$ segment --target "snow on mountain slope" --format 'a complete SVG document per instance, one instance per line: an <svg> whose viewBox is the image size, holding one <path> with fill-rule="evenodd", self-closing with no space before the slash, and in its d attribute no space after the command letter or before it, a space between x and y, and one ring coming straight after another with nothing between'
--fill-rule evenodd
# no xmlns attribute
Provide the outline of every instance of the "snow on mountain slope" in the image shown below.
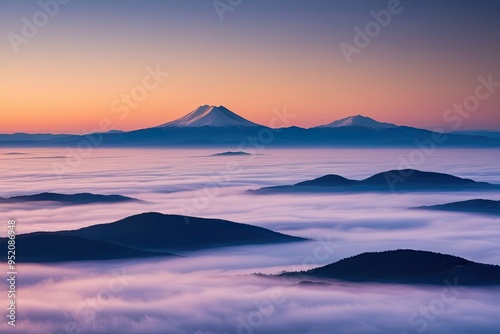
<svg viewBox="0 0 500 334"><path fill-rule="evenodd" d="M200 127L204 126L223 127L251 127L260 126L260 125L247 120L232 112L223 106L218 107L214 106L205 105L200 107L188 114L174 121L169 122L159 126L160 127Z"/></svg>
<svg viewBox="0 0 500 334"><path fill-rule="evenodd" d="M341 119L325 125L319 126L317 128L332 128L343 127L354 126L371 128L376 129L383 129L397 127L396 125L389 123L385 123L376 121L371 118L360 115L355 115L357 116L352 116Z"/></svg>

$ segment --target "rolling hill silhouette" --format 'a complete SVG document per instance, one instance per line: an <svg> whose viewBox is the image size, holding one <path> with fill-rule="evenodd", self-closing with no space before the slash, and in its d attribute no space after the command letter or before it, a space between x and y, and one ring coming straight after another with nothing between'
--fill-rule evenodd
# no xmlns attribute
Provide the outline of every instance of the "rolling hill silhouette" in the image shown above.
<svg viewBox="0 0 500 334"><path fill-rule="evenodd" d="M279 233L260 227L223 220L191 217L176 215L168 215L151 212L131 216L112 223L95 225L72 231L56 232L60 235L67 235L109 242L123 246L152 251L185 251L219 247L243 245L280 243L302 241L307 240Z"/></svg>
<svg viewBox="0 0 500 334"><path fill-rule="evenodd" d="M474 213L494 215L500 215L500 201L489 200L483 199L474 199L470 200L437 205L416 207L412 209L432 210L449 211L470 213Z"/></svg>
<svg viewBox="0 0 500 334"><path fill-rule="evenodd" d="M360 181L351 180L338 175L330 174L317 178L317 179L300 182L294 185L297 186L318 186L322 187L337 186L351 186L356 184Z"/></svg>
<svg viewBox="0 0 500 334"><path fill-rule="evenodd" d="M226 151L228 152L223 152L210 155L210 156L214 157L223 156L247 156L252 154L242 151Z"/></svg>
<svg viewBox="0 0 500 334"><path fill-rule="evenodd" d="M403 170L392 170L376 174L361 181L348 179L341 176L332 174L323 176L315 179L301 182L291 185L266 187L255 190L249 190L248 193L257 194L290 193L311 192L388 192L435 191L446 191L479 190L500 189L500 185L496 185L483 182L479 182L469 179L462 178L447 174L431 172L427 172L410 169Z"/></svg>
<svg viewBox="0 0 500 334"><path fill-rule="evenodd" d="M167 256L174 256L174 254L163 252L151 252L139 250L97 240L93 240L72 236L57 235L56 233L46 232L38 232L25 235L18 235L16 238L16 262L20 263L27 262L54 262L103 260L126 259ZM7 239L3 237L1 241L2 247L2 260L6 260L7 250Z"/></svg>
<svg viewBox="0 0 500 334"><path fill-rule="evenodd" d="M8 198L0 198L0 203L8 203L31 202L36 202L45 201L76 205L80 204L103 203L113 203L122 202L139 201L133 198L119 195L104 195L87 193L67 194L52 193L46 192L40 194L16 196Z"/></svg>
<svg viewBox="0 0 500 334"><path fill-rule="evenodd" d="M95 225L75 230L51 232L38 232L18 235L16 239L17 262L44 262L122 259L165 256L173 256L172 251L188 251L230 246L295 242L304 241L308 239L282 234L260 227L217 219L208 219L156 213L143 213L111 223ZM7 253L7 238L0 238L0 243L5 251L1 255L4 260Z"/></svg>
<svg viewBox="0 0 500 334"><path fill-rule="evenodd" d="M449 284L466 285L500 285L500 266L476 263L459 257L426 251L410 250L393 250L388 251L369 253L364 253L321 267L302 272L283 273L279 276L304 279L331 279L354 282L413 284L445 285L446 280Z"/></svg>

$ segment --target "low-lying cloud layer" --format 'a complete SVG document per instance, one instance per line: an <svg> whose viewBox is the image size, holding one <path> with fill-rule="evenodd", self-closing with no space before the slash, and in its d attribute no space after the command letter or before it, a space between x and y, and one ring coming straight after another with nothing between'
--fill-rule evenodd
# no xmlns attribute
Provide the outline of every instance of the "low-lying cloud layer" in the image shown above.
<svg viewBox="0 0 500 334"><path fill-rule="evenodd" d="M47 266L24 265L22 274L18 324L15 332L46 333L277 333L445 333L496 333L500 325L497 312L500 306L499 289L489 289L454 287L414 287L387 285L336 284L324 287L297 287L294 282L248 276L233 276L217 270L206 270L188 273L182 272L187 262L193 269L207 259L202 256L196 258L159 261L152 263L117 262L96 264ZM39 271L46 273L43 278ZM1 327L7 331L6 324Z"/></svg>
<svg viewBox="0 0 500 334"><path fill-rule="evenodd" d="M356 179L399 167L399 157L409 155L406 150L269 150L263 156L214 158L204 157L217 151L143 150L95 150L67 174L57 176L51 166L54 161L45 157L64 155L64 149L34 149L29 154L40 159L20 160L15 156L2 156L2 197L43 192L117 194L139 198L146 202L120 204L65 207L36 203L0 205L5 220L15 218L18 233L46 230L61 230L114 221L135 214L148 211L220 218L261 226L288 234L315 239L306 243L231 248L188 254L184 258L168 260L41 265L19 265L18 324L15 333L359 333L498 333L500 322L498 315L500 289L462 288L456 296L445 292L447 303L441 295L446 286L432 288L376 285L337 284L324 287L297 287L295 283L241 275L257 272L276 273L282 270L303 270L367 251L407 248L429 250L458 255L477 262L500 264L500 226L498 218L457 213L409 210L409 207L438 204L475 198L500 199L499 193L378 194L342 195L334 194L258 196L243 194L245 190L271 185L288 184L332 173ZM447 173L500 184L496 150L442 150L429 157L418 169ZM228 162L239 164L237 172L227 173ZM11 328L2 322L0 332L11 332ZM6 296L2 295L1 303L6 305Z"/></svg>

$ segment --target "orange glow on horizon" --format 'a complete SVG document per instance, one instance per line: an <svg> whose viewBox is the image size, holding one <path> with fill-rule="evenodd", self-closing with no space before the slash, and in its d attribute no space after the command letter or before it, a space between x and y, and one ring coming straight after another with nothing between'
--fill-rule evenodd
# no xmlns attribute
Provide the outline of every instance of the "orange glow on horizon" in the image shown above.
<svg viewBox="0 0 500 334"><path fill-rule="evenodd" d="M260 124L269 125L273 109L286 109L295 116L291 125L310 127L328 123L347 116L360 114L385 122L418 127L442 126L444 111L474 92L478 76L494 73L497 81L498 72L493 72L490 62L474 62L472 66L463 66L459 53L415 52L399 47L397 43L388 46L383 38L361 54L353 64L347 64L337 44L314 39L306 35L281 42L281 31L271 38L242 30L245 41L217 22L209 21L210 31L218 39L208 40L202 38L203 30L185 31L174 34L165 29L160 36L145 37L142 30L124 38L120 29L129 29L127 23L115 18L104 24L122 24L115 30L98 26L98 21L79 21L79 25L69 27L64 20L54 20L49 27L17 56L5 45L0 45L0 63L5 64L2 70L2 92L0 120L0 133L26 132L31 133L81 133L97 129L102 119L109 118L118 130L131 130L155 126L178 118L204 104L223 105L243 117ZM153 68L158 65L170 75L156 88L148 90L145 98L138 101L125 117L113 111L114 102L143 84L148 66ZM494 128L500 126L500 93L496 93L468 118L465 128ZM351 34L352 29L349 24L345 30ZM147 32L158 32L151 26Z"/></svg>

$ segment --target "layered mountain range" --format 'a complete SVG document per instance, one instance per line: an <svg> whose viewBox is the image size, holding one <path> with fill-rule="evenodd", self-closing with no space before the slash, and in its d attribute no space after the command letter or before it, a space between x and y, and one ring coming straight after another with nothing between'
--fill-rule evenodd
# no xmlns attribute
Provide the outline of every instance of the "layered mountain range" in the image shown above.
<svg viewBox="0 0 500 334"><path fill-rule="evenodd" d="M114 130L83 135L28 134L22 133L0 135L0 146L7 147L40 146L45 147L75 145L87 141L93 146L104 147L159 146L191 146L195 147L214 146L228 147L235 146L261 138L271 138L257 144L276 147L330 146L369 147L412 147L419 146L460 147L500 147L500 136L482 135L483 132L437 133L427 130L381 122L361 115L351 116L322 125L306 129L295 126L274 129L250 121L223 106L203 105L180 118L155 127L125 132Z"/></svg>

